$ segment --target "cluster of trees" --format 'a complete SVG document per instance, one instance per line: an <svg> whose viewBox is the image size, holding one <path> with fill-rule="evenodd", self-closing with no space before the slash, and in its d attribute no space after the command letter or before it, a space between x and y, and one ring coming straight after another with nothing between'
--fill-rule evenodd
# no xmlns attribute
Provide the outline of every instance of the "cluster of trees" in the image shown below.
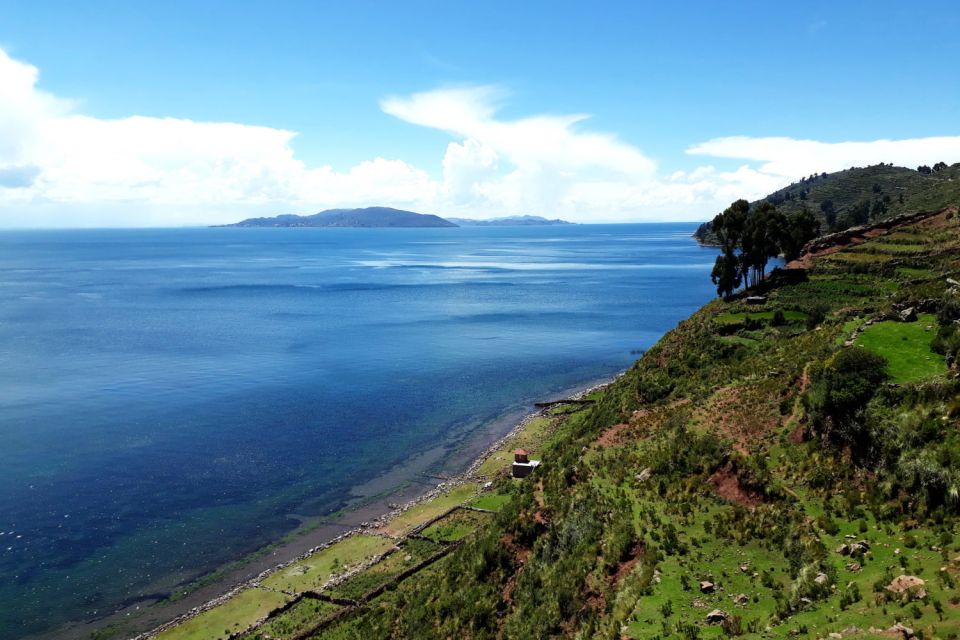
<svg viewBox="0 0 960 640"><path fill-rule="evenodd" d="M918 166L917 170L919 173L928 174L941 171L948 168L948 165L943 161L935 163L932 168L930 166L924 165Z"/></svg>
<svg viewBox="0 0 960 640"><path fill-rule="evenodd" d="M711 276L713 282L717 287L718 296L729 296L742 285L753 286L764 280L769 260L782 254L787 261L797 258L804 244L818 235L820 227L819 221L806 209L789 216L779 213L771 202L762 202L752 210L748 201L740 199L712 220L712 227L719 241L722 252L717 258Z"/></svg>

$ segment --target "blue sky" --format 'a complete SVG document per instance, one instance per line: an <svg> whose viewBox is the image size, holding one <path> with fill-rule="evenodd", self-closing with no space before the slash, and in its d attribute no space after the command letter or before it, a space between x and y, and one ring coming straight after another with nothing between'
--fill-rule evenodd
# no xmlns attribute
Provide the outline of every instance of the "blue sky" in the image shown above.
<svg viewBox="0 0 960 640"><path fill-rule="evenodd" d="M81 226L101 224L183 224L217 222L241 213L309 212L327 206L390 204L451 215L553 214L584 220L705 219L734 194L756 197L811 170L834 170L837 163L960 161L960 37L960 11L955 2L729 3L400 2L256 3L0 2L0 44L10 76L33 68L33 79L0 96L0 132L22 130L23 113L45 112L36 136L14 153L0 149L0 175L34 176L0 188L0 226ZM214 123L238 125L227 151ZM836 143L898 140L895 146L834 147ZM117 178L117 168L141 164L141 170ZM256 127L297 134L288 137L247 130ZM187 138L180 150L165 142ZM715 141L737 136L735 145ZM260 167L257 156L274 158Z"/></svg>

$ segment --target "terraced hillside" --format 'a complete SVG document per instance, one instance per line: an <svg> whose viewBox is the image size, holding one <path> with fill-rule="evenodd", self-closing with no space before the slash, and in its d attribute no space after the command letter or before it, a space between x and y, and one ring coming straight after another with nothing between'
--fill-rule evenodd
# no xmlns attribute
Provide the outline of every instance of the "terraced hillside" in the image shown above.
<svg viewBox="0 0 960 640"><path fill-rule="evenodd" d="M780 638L955 638L960 632L960 391L955 358L960 342L960 217L953 207L931 217L874 234L844 248L806 257L804 269L767 281L764 304L714 300L668 334L621 378L588 398L596 403L553 406L473 471L470 481L411 509L398 518L270 574L225 603L161 634L163 640L306 638L719 638L729 636ZM509 450L517 445L530 449L544 464L530 477L519 481L508 476Z"/></svg>
<svg viewBox="0 0 960 640"><path fill-rule="evenodd" d="M316 638L426 637L449 638L705 638L743 635L787 638L848 637L953 637L960 632L960 432L960 385L946 361L956 351L960 293L952 282L960 271L960 230L955 209L813 261L804 282L770 287L765 305L714 301L663 338L628 373L603 392L597 405L559 417L542 454L545 463L532 479L498 479L495 490L509 498L492 521L440 562L315 633Z"/></svg>

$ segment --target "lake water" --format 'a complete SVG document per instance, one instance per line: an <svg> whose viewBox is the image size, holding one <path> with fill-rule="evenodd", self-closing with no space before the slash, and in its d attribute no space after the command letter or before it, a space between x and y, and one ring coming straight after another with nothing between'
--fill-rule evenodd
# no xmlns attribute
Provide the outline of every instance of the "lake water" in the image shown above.
<svg viewBox="0 0 960 640"><path fill-rule="evenodd" d="M454 229L227 229L0 232L0 638L16 638L115 609L119 604L163 592L290 532L299 520L343 507L353 487L422 451L459 444L469 429L524 403L621 371L664 332L712 297L709 275L715 253L691 241L692 224Z"/></svg>

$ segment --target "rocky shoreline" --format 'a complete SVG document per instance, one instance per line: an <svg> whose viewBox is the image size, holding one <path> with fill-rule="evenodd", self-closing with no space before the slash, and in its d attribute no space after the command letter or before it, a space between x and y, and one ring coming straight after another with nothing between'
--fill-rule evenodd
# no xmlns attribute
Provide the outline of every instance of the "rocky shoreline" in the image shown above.
<svg viewBox="0 0 960 640"><path fill-rule="evenodd" d="M509 441L524 431L532 421L544 415L547 409L539 409L524 415L505 435L500 437L483 450L464 471L438 484L431 489L372 519L364 521L352 528L283 562L277 564L234 586L227 591L145 632L133 636L131 640L150 640L165 631L220 605L245 590L260 587L262 581L275 572L280 571L350 537L374 532L415 506L434 499L451 489L467 483L485 479L477 476L477 470ZM323 587L332 586L367 568L393 552L392 550L370 558L341 574L331 578ZM615 382L624 373L620 373L612 378L572 393L568 398L577 401Z"/></svg>

